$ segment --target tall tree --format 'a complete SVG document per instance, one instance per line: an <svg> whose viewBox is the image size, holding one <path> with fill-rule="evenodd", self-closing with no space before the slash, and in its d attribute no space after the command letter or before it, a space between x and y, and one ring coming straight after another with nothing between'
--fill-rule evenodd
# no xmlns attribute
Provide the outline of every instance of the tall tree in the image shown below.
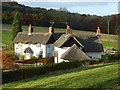
<svg viewBox="0 0 120 90"><path fill-rule="evenodd" d="M13 28L13 40L18 32L22 32L22 27L20 19L20 15L17 11L14 17L13 24L12 22Z"/></svg>

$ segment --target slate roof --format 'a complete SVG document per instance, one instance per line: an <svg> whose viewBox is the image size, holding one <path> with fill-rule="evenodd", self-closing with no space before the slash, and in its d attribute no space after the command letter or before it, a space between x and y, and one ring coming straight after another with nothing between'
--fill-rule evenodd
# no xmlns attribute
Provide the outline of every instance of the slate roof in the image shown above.
<svg viewBox="0 0 120 90"><path fill-rule="evenodd" d="M33 54L34 53L32 49L29 47L25 49L24 53L32 53Z"/></svg>
<svg viewBox="0 0 120 90"><path fill-rule="evenodd" d="M96 36L90 35L92 36L87 35L89 36L85 35L87 36L81 35L76 36L78 35L74 36L77 38L79 42L82 42L80 43L84 46L83 51L86 52L102 52L103 51L103 47L101 38L100 37L95 35Z"/></svg>
<svg viewBox="0 0 120 90"><path fill-rule="evenodd" d="M81 60L79 61L84 60L90 60L90 58L80 49L77 45L73 44L73 46L69 48L66 52L62 54L61 59L72 61L73 60Z"/></svg>
<svg viewBox="0 0 120 90"><path fill-rule="evenodd" d="M39 43L43 44L54 43L54 40L51 36L53 35L50 33L32 33L31 35L27 35L29 34L25 32L19 32L16 36L13 42L14 43L22 42L23 43L33 43L31 44ZM52 40L51 41L51 39L52 39Z"/></svg>
<svg viewBox="0 0 120 90"><path fill-rule="evenodd" d="M59 39L61 35L65 34L66 33L62 33L58 32L60 33L54 33L52 34L55 41Z"/></svg>
<svg viewBox="0 0 120 90"><path fill-rule="evenodd" d="M53 44L57 47L62 47L64 44L65 46L65 44L69 39L73 38L74 40L75 42L76 40L77 44L80 44L78 45L84 47L75 37L69 34L65 35L67 34L64 34L60 36L60 38ZM73 42L68 42L70 43L66 43L69 44Z"/></svg>

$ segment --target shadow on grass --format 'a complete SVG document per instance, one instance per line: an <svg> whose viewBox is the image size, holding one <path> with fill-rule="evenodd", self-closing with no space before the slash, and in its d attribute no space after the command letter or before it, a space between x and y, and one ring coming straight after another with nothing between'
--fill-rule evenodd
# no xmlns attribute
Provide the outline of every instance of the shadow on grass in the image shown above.
<svg viewBox="0 0 120 90"><path fill-rule="evenodd" d="M89 88L93 88L93 90L99 90L97 89L102 90L109 90L107 89L112 90L120 90L120 87L118 78L113 78L115 79L111 79L106 81L99 84L94 85ZM119 78L120 78L120 77L119 76Z"/></svg>
<svg viewBox="0 0 120 90"><path fill-rule="evenodd" d="M60 89L65 90L63 89L68 90L120 90L120 87L118 83L119 83L118 78L114 78L114 79L107 80L104 82L97 84L94 85L89 87L83 88L64 88L60 87L48 88L38 88L40 87L36 88L38 87L28 88L4 88L1 90L41 90L39 89L46 90L62 90Z"/></svg>
<svg viewBox="0 0 120 90"><path fill-rule="evenodd" d="M29 82L31 80L37 80L38 78L42 78L47 77L48 78L52 76L56 76L69 73L78 72L85 70L93 69L106 66L113 65L116 63L108 63L106 64L101 64L94 66L96 65L91 66L93 65L88 66L80 67L69 69L65 70L61 70L52 72L47 72L46 74L42 75L36 75L30 78L27 78L19 81L11 82L9 83L23 82Z"/></svg>

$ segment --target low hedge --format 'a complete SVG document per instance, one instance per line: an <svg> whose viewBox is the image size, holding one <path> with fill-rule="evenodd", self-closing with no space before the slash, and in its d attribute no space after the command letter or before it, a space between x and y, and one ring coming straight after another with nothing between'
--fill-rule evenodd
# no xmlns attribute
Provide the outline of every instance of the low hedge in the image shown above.
<svg viewBox="0 0 120 90"><path fill-rule="evenodd" d="M14 71L4 72L2 74L2 83L6 83L16 81L23 79L29 78L34 76L37 75L42 75L46 73L54 71L63 70L69 69L82 66L90 64L92 65L93 64L98 64L104 62L104 60L91 60L77 61L78 60L71 62L64 62L56 64L54 63L47 64L40 66L39 65L35 66L24 67Z"/></svg>
<svg viewBox="0 0 120 90"><path fill-rule="evenodd" d="M38 58L37 60L37 58L25 60L16 60L13 62L17 63L30 64L35 64L36 62L36 64L40 62L41 63L53 63L54 62L54 58L52 57L48 57L44 58Z"/></svg>
<svg viewBox="0 0 120 90"><path fill-rule="evenodd" d="M40 66L35 66L37 67L32 66L34 67L31 66L31 67L19 69L14 71L5 72L1 73L3 74L2 77L2 81L3 85L5 83L16 81L23 79L32 77L36 75L40 75L53 71L64 70L72 68L78 67L82 65L82 63L78 61L73 61L75 62L68 62L70 63L66 62L55 64L48 64Z"/></svg>

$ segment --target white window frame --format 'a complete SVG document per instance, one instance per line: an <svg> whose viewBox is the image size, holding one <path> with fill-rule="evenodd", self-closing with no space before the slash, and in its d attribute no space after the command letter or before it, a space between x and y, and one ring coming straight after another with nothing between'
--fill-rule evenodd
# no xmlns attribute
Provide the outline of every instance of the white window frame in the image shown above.
<svg viewBox="0 0 120 90"><path fill-rule="evenodd" d="M41 47L41 44L36 44L36 47Z"/></svg>
<svg viewBox="0 0 120 90"><path fill-rule="evenodd" d="M50 44L49 45L48 43L47 48L50 48Z"/></svg>

